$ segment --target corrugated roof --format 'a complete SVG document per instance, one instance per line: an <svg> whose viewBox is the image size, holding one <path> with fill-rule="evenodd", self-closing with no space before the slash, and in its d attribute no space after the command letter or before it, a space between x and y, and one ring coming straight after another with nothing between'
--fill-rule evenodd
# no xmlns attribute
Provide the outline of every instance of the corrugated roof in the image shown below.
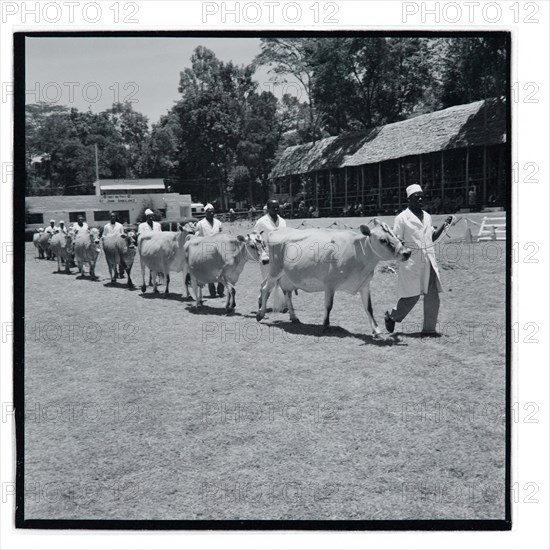
<svg viewBox="0 0 550 550"><path fill-rule="evenodd" d="M366 132L334 136L319 141L287 148L270 174L271 178L350 166L357 166L410 156L469 146L492 145L506 143L506 105L505 98L495 98L452 107L372 129Z"/></svg>
<svg viewBox="0 0 550 550"><path fill-rule="evenodd" d="M100 191L136 190L143 190L144 192L148 189L152 190L165 189L164 180L156 178L146 178L144 179L105 179L94 182L94 186L99 183Z"/></svg>

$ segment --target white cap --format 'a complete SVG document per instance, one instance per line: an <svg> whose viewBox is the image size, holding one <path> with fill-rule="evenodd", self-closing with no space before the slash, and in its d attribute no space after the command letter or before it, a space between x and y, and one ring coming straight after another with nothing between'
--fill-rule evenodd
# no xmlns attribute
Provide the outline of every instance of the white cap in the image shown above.
<svg viewBox="0 0 550 550"><path fill-rule="evenodd" d="M210 203L208 203L205 207L204 209L206 213L207 210L214 210L214 206Z"/></svg>
<svg viewBox="0 0 550 550"><path fill-rule="evenodd" d="M407 198L408 198L413 194L419 192L423 192L423 191L420 185L416 184L415 184L408 186L406 189Z"/></svg>
<svg viewBox="0 0 550 550"><path fill-rule="evenodd" d="M50 223L55 223L55 221L56 220L52 219L51 218Z"/></svg>
<svg viewBox="0 0 550 550"><path fill-rule="evenodd" d="M60 219L59 224L64 224L65 223L62 219L61 221Z"/></svg>
<svg viewBox="0 0 550 550"><path fill-rule="evenodd" d="M145 210L145 214L146 216L150 215L154 215L154 213L151 209L147 209Z"/></svg>
<svg viewBox="0 0 550 550"><path fill-rule="evenodd" d="M44 230L44 228L40 227L39 229L38 227L38 232L43 232Z"/></svg>

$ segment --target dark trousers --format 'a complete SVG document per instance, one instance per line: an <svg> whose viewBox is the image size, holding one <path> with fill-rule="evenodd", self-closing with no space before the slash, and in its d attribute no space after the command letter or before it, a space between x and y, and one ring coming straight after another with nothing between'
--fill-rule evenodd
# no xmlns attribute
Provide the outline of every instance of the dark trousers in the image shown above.
<svg viewBox="0 0 550 550"><path fill-rule="evenodd" d="M215 283L211 283L208 285L209 289L210 297L215 297L216 295L216 285ZM217 295L222 296L224 292L225 287L222 283L218 283L217 286Z"/></svg>
<svg viewBox="0 0 550 550"><path fill-rule="evenodd" d="M437 277L432 266L430 264L430 276L428 289L428 293L424 295L424 311L423 332L435 332L436 328L440 304L439 293L437 287ZM390 313L390 317L396 322L401 322L410 312L419 300L420 295L398 299L399 300L396 306Z"/></svg>

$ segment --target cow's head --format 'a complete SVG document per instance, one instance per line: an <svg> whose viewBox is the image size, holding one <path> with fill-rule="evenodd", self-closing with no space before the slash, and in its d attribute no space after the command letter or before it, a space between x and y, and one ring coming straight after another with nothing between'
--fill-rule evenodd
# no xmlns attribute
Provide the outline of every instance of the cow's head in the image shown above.
<svg viewBox="0 0 550 550"><path fill-rule="evenodd" d="M127 231L121 234L121 238L125 241L129 249L132 249L136 247L137 243L137 237L136 233L132 230L127 230Z"/></svg>
<svg viewBox="0 0 550 550"><path fill-rule="evenodd" d="M375 255L381 260L391 260L396 258L402 261L408 260L411 255L411 250L406 247L391 230L388 225L375 218L374 221L374 226L372 230L366 225L361 225L360 230L363 235L369 237L368 242L370 247Z"/></svg>
<svg viewBox="0 0 550 550"><path fill-rule="evenodd" d="M258 261L264 254L267 256L266 250L266 246L261 237L261 234L253 232L246 235L245 241L247 249L253 261Z"/></svg>
<svg viewBox="0 0 550 550"><path fill-rule="evenodd" d="M90 243L96 246L96 252L100 252L100 236L99 229L97 228L91 228L90 230L89 228L89 233Z"/></svg>

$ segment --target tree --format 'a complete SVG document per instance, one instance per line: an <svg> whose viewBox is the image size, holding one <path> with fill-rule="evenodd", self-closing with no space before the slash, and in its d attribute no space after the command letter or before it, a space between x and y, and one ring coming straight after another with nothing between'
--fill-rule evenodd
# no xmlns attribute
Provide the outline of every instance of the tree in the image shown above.
<svg viewBox="0 0 550 550"><path fill-rule="evenodd" d="M506 54L507 38L505 34L497 33L495 35L482 37L466 37L447 39L445 55L443 57L442 67L441 104L444 107L471 102L489 97L497 97L506 95Z"/></svg>
<svg viewBox="0 0 550 550"><path fill-rule="evenodd" d="M315 66L313 60L313 55L319 39L309 38L261 38L261 52L254 60L255 64L267 65L272 67L271 71L275 74L275 82L280 83L286 82L284 75L292 74L301 85L306 95L306 100L308 108L308 141L315 141L320 138L322 113L317 107L314 96L315 78Z"/></svg>

